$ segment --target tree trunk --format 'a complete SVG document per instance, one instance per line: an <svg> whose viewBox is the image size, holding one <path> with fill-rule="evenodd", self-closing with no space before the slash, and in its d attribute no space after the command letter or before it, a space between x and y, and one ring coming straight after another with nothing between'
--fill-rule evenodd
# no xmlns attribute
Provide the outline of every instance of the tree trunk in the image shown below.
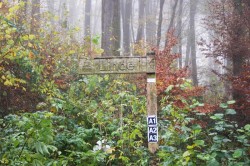
<svg viewBox="0 0 250 166"><path fill-rule="evenodd" d="M233 30L233 37L234 39L232 44L231 44L233 48L233 54L232 61L233 69L233 73L232 73L234 77L240 76L240 75L243 70L243 66L245 59L246 56L247 58L246 52L247 54L249 48L245 48L242 44L242 46L238 46L234 44L237 43L242 43L243 40L244 42L244 36L246 35L245 30L245 26L241 24L238 24ZM248 5L250 4L246 4L241 0L234 0L234 10L236 17L239 16L243 16L243 7L244 5ZM232 96L233 94L233 99L238 100L242 99L242 95L239 90L238 90L234 88L233 91Z"/></svg>
<svg viewBox="0 0 250 166"><path fill-rule="evenodd" d="M151 45L155 45L155 41L156 27L156 22L155 24L157 10L156 1L157 0L146 0L146 4L145 8L146 14L146 43Z"/></svg>
<svg viewBox="0 0 250 166"><path fill-rule="evenodd" d="M189 66L190 62L189 64L190 59L189 61L190 57L190 50L191 40L190 29L190 25L187 31L188 31L187 41L186 48L185 66L185 67L189 67Z"/></svg>
<svg viewBox="0 0 250 166"><path fill-rule="evenodd" d="M143 39L144 29L145 24L144 19L145 11L144 13L145 9L145 0L139 0L139 9L138 24L139 24L138 27L137 32L136 43L140 43L138 42L141 41Z"/></svg>
<svg viewBox="0 0 250 166"><path fill-rule="evenodd" d="M178 44L178 48L180 56L178 60L179 60L179 68L182 68L182 16L183 4L183 0L180 0L179 3L178 17L177 24L177 30Z"/></svg>
<svg viewBox="0 0 250 166"><path fill-rule="evenodd" d="M93 3L95 3L95 7L94 7L93 11L98 11L94 13L96 14L95 15L97 16L93 17L93 25L91 29L93 31L90 33L95 34L99 33L98 30L100 26L101 28L102 23L100 22L102 22L100 17L98 17L102 15L102 5L99 5L100 0L97 0Z"/></svg>
<svg viewBox="0 0 250 166"><path fill-rule="evenodd" d="M125 4L123 9L123 15L124 13L123 18L123 43L124 55L130 55L130 33L131 29L129 28L131 28L130 23L131 23L130 19L131 21L132 4L132 0L124 0Z"/></svg>
<svg viewBox="0 0 250 166"><path fill-rule="evenodd" d="M85 37L88 36L91 38L91 0L86 0L85 5L85 16L84 27L85 25L84 30L84 35Z"/></svg>
<svg viewBox="0 0 250 166"><path fill-rule="evenodd" d="M33 0L32 2L31 17L31 33L37 33L38 30L40 26L40 0Z"/></svg>
<svg viewBox="0 0 250 166"><path fill-rule="evenodd" d="M103 56L112 56L112 40L111 42L112 36L112 27L113 9L113 1L111 0L102 0L102 36L101 43L102 47L104 50Z"/></svg>
<svg viewBox="0 0 250 166"><path fill-rule="evenodd" d="M120 48L121 34L121 30L120 19L121 21L120 14L120 0L113 0L113 11L112 28L113 39L112 42L113 40L112 48L113 46L112 51L113 52L112 55L115 56L120 56Z"/></svg>
<svg viewBox="0 0 250 166"><path fill-rule="evenodd" d="M177 6L178 2L178 0L175 0L172 12L170 21L167 31L167 33L173 28L174 22L176 11ZM165 44L165 48L167 46L168 40L166 36Z"/></svg>
<svg viewBox="0 0 250 166"><path fill-rule="evenodd" d="M158 22L157 35L157 47L161 46L160 45L161 37L161 29L162 25L163 11L164 4L165 0L160 0L160 5L159 18Z"/></svg>
<svg viewBox="0 0 250 166"><path fill-rule="evenodd" d="M197 69L196 58L196 39L195 34L196 36L195 27L195 17L197 5L197 2L199 1L195 0L190 0L190 21L189 19L190 23L190 43L191 41L190 45L191 53L192 69L192 76L193 84L196 86L198 86Z"/></svg>

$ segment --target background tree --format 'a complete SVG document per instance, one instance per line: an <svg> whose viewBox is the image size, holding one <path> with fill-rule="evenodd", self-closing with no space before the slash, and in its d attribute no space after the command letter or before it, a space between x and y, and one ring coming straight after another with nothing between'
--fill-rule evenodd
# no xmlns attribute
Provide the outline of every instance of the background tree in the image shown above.
<svg viewBox="0 0 250 166"><path fill-rule="evenodd" d="M132 0L123 0L121 4L122 8L121 9L123 15L122 17L123 33L123 49L124 55L130 55L130 48L131 36L130 38L131 34L131 24L132 20L131 22L132 8Z"/></svg>
<svg viewBox="0 0 250 166"><path fill-rule="evenodd" d="M120 8L120 0L113 0L113 8L112 25L112 55L115 56L120 56L120 52L121 48L120 50L121 36L121 25Z"/></svg>
<svg viewBox="0 0 250 166"><path fill-rule="evenodd" d="M250 121L249 116L250 112L249 93L249 53L250 55L249 46L250 40L249 36L250 26L250 21L249 14L250 8L249 1L245 0L227 0L223 1L211 1L209 9L210 9L211 17L208 18L206 22L207 27L212 30L213 35L211 38L213 44L206 44L204 50L207 56L210 56L214 58L216 62L220 64L227 71L221 74L215 71L216 74L225 81L231 83L231 92L233 97L237 102L236 107L239 113L237 120L243 123L246 123ZM224 65L219 59L224 59L228 62Z"/></svg>
<svg viewBox="0 0 250 166"><path fill-rule="evenodd" d="M161 33L162 25L163 13L163 9L165 0L160 0L160 5L159 16L158 21L157 36L157 47L159 47L161 39Z"/></svg>
<svg viewBox="0 0 250 166"><path fill-rule="evenodd" d="M178 52L180 55L180 57L178 59L179 68L182 68L182 33L183 35L182 30L183 32L182 23L183 14L182 16L183 11L182 13L183 9L183 0L179 0L178 14L177 17L177 23L176 27L177 25L176 31L178 42Z"/></svg>
<svg viewBox="0 0 250 166"><path fill-rule="evenodd" d="M175 0L172 8L170 9L172 9L170 19L170 23L169 21L168 27L166 33L168 33L172 30L174 30L174 23L176 12L178 1L179 0ZM167 46L168 38L166 36L165 44L165 48Z"/></svg>
<svg viewBox="0 0 250 166"><path fill-rule="evenodd" d="M85 15L84 27L85 25L84 32L84 36L89 36L91 39L91 9L92 5L91 4L91 0L86 0L85 5L85 10L84 17Z"/></svg>
<svg viewBox="0 0 250 166"><path fill-rule="evenodd" d="M105 50L103 54L105 56L119 56L120 54L120 40L121 36L120 23L120 1L118 0L111 0L113 1L107 0L103 0L102 3L102 48Z"/></svg>
<svg viewBox="0 0 250 166"><path fill-rule="evenodd" d="M153 0L155 1L150 0L146 0L145 10L146 20L146 43L152 46L155 46L156 42L156 22L157 12L158 0Z"/></svg>
<svg viewBox="0 0 250 166"><path fill-rule="evenodd" d="M145 1L143 0L139 0L139 7L138 22L138 27L137 32L136 43L137 43L141 40L143 39L144 35L144 30L145 24L144 20L145 12Z"/></svg>
<svg viewBox="0 0 250 166"><path fill-rule="evenodd" d="M190 50L192 66L191 67L193 84L196 86L198 86L197 70L196 57L196 37L195 22L195 18L197 6L198 1L196 0L190 0L190 23L189 21L190 29Z"/></svg>
<svg viewBox="0 0 250 166"><path fill-rule="evenodd" d="M105 50L103 54L105 56L111 56L113 52L112 51L112 34L113 36L112 29L113 11L113 1L109 0L102 0L102 35L101 44L103 49Z"/></svg>

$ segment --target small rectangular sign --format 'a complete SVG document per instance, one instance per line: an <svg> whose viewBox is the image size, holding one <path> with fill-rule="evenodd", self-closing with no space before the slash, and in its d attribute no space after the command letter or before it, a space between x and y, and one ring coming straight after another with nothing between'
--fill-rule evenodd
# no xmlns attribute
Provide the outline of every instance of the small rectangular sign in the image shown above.
<svg viewBox="0 0 250 166"><path fill-rule="evenodd" d="M81 57L79 60L79 74L118 74L139 73L155 73L155 60L154 56L144 56L124 57L120 56L122 57L101 57L92 59L85 57Z"/></svg>
<svg viewBox="0 0 250 166"><path fill-rule="evenodd" d="M151 143L152 142L153 143L157 143L158 141L158 133L148 133L148 142Z"/></svg>
<svg viewBox="0 0 250 166"><path fill-rule="evenodd" d="M152 116L148 116L147 119L148 126L157 126L157 117L154 115L150 115Z"/></svg>
<svg viewBox="0 0 250 166"><path fill-rule="evenodd" d="M156 126L152 126L154 127L148 127L148 133L151 134L157 134L158 132L158 127Z"/></svg>
<svg viewBox="0 0 250 166"><path fill-rule="evenodd" d="M150 83L155 83L156 82L156 78L147 78L147 82Z"/></svg>
<svg viewBox="0 0 250 166"><path fill-rule="evenodd" d="M158 133L157 120L157 116L155 115L151 115L147 117L148 129L148 142L151 143L157 143L158 141Z"/></svg>

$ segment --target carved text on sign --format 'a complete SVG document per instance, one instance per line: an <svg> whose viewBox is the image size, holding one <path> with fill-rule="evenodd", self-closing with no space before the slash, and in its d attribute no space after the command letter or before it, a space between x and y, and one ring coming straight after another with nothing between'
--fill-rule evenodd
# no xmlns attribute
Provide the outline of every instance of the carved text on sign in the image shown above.
<svg viewBox="0 0 250 166"><path fill-rule="evenodd" d="M105 57L97 58L93 59L83 58L80 59L79 68L79 74L112 74L118 73L116 74L129 73L154 73L155 71L155 61L154 57L150 57L146 56L148 57Z"/></svg>

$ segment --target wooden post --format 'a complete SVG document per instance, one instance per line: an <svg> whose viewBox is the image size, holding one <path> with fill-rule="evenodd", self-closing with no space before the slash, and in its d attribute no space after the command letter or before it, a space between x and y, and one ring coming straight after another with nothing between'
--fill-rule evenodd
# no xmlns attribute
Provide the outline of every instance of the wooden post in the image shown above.
<svg viewBox="0 0 250 166"><path fill-rule="evenodd" d="M157 121L157 96L156 81L156 76L155 72L151 73L147 73L147 110L148 118L147 116L148 126L148 148L151 153L155 153L158 148L158 134ZM147 55L148 57L152 57L155 62L155 54L153 53L148 53ZM157 138L153 139L156 141L150 141L150 137L153 137L151 136L157 137ZM155 133L155 135L150 135L150 131L150 130L154 129L156 131L151 132L151 133ZM151 120L156 120L155 122L150 123L150 118L151 116ZM155 63L153 63L154 65L155 68ZM154 116L155 118L155 119L153 118Z"/></svg>

